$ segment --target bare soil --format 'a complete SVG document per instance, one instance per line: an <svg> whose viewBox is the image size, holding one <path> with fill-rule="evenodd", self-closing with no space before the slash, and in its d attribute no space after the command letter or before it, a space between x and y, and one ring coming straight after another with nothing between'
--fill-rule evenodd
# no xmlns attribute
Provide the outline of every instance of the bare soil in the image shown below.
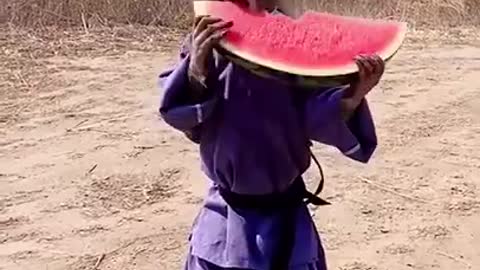
<svg viewBox="0 0 480 270"><path fill-rule="evenodd" d="M30 49L16 51L18 43L1 39L4 59L0 88L0 269L10 270L111 269L182 269L190 225L203 199L205 179L200 172L196 146L164 124L156 115L161 93L156 87L156 75L175 61L174 48L167 46L140 51L126 43L119 52L94 54L71 53L63 54L36 54L24 60ZM332 148L316 145L315 151L326 169L327 184L325 196L334 202L333 206L311 209L326 245L330 269L346 270L437 269L478 269L480 261L480 44L477 39L445 43L435 39L425 42L426 33L421 33L422 38L412 38L390 64L383 81L370 97L371 106L377 123L380 145L371 164L363 165L349 161ZM314 168L308 174L311 185L317 178Z"/></svg>

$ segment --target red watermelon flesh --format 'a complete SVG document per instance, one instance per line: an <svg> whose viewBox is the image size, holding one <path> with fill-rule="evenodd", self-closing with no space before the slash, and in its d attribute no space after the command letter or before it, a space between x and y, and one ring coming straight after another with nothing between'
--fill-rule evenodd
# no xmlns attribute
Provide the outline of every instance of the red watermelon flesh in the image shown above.
<svg viewBox="0 0 480 270"><path fill-rule="evenodd" d="M294 74L308 76L333 76L354 73L358 70L353 58L360 54L371 54L376 53L386 60L393 56L400 47L404 39L406 31L406 24L401 22L378 20L344 16L315 12L308 12L296 20L281 14L273 14L254 12L232 2L210 1L194 1L195 15L209 15L221 18L226 21L233 21L234 25L220 44L223 48L241 58L265 67Z"/></svg>

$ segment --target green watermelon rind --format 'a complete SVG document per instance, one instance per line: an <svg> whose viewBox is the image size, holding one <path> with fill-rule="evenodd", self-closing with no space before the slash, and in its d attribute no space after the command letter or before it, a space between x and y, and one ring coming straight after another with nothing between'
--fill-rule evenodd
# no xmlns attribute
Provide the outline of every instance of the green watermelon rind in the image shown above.
<svg viewBox="0 0 480 270"><path fill-rule="evenodd" d="M282 81L283 83L305 87L334 87L340 85L347 85L355 79L356 73L342 75L328 76L329 77L323 76L322 77L316 76L307 76L295 74L279 70L269 68L241 58L227 50L221 46L216 46L216 51L235 64L242 67L247 70L260 77Z"/></svg>
<svg viewBox="0 0 480 270"><path fill-rule="evenodd" d="M315 76L301 75L267 67L242 58L233 53L221 46L217 46L215 50L230 61L242 67L260 77L278 80L288 84L299 85L305 87L334 87L342 85L348 85L357 78L358 70L345 74L326 76ZM383 60L387 63L397 54L400 48Z"/></svg>

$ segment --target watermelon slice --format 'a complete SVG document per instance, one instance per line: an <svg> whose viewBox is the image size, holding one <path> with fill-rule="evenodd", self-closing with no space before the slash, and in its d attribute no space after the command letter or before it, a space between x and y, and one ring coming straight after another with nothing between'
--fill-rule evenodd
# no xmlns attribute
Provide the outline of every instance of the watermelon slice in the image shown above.
<svg viewBox="0 0 480 270"><path fill-rule="evenodd" d="M231 60L260 75L279 78L305 85L339 85L348 84L358 71L354 57L360 54L377 54L386 61L390 60L400 48L404 40L407 30L406 23L401 22L350 17L310 11L304 14L298 19L294 19L281 14L270 14L266 12L256 12L248 10L245 6L228 1L213 1L195 0L194 5L195 16L208 15L235 22L233 26L221 42L217 50Z"/></svg>

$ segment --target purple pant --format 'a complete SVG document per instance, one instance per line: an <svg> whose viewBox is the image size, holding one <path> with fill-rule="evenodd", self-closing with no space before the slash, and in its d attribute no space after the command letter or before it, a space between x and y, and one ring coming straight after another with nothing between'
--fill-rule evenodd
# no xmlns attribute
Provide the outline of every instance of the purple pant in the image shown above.
<svg viewBox="0 0 480 270"><path fill-rule="evenodd" d="M208 262L189 253L187 259L184 270L265 270L263 269L250 269L228 268L223 268ZM295 266L289 270L327 270L326 265L322 255L322 260L314 263Z"/></svg>

